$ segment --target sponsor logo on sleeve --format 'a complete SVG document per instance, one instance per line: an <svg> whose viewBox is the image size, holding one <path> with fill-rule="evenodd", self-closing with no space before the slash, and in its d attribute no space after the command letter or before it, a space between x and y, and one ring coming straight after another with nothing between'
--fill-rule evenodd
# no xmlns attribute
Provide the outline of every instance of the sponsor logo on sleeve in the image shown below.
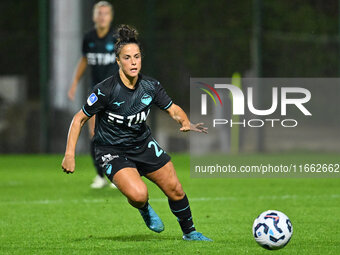
<svg viewBox="0 0 340 255"><path fill-rule="evenodd" d="M92 93L87 100L87 104L90 106L92 106L98 99L98 98L95 93Z"/></svg>
<svg viewBox="0 0 340 255"><path fill-rule="evenodd" d="M105 96L105 93L104 95L98 87L98 96L103 95L101 96Z"/></svg>

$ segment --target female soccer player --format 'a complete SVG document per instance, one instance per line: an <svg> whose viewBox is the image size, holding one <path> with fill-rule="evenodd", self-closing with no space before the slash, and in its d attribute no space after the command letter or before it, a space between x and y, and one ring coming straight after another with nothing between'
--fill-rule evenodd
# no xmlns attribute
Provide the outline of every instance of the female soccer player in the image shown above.
<svg viewBox="0 0 340 255"><path fill-rule="evenodd" d="M186 114L179 106L175 105L157 80L140 74L141 66L141 52L136 30L126 25L122 25L118 30L119 37L115 47L116 54L119 67L119 75L115 75L105 80L96 86L83 107L74 117L70 127L65 155L62 164L65 173L73 173L75 169L75 150L78 137L82 127L87 120L96 114L96 127L94 135L96 158L100 166L104 168L107 176L127 198L129 203L139 210L148 228L158 233L164 230L164 226L161 220L152 208L148 202L148 190L140 176L144 176L159 186L168 198L170 209L177 218L183 233L183 240L189 240L212 241L195 230L188 199L178 179L169 155L162 149L152 136L150 129L145 123L152 104L156 104L160 108L168 112L171 117L181 125L180 131L193 131L207 133L207 128L203 127L203 123L191 124Z"/></svg>
<svg viewBox="0 0 340 255"><path fill-rule="evenodd" d="M79 81L83 75L88 65L91 66L92 86L91 91L95 85L107 78L118 72L118 66L115 59L116 58L114 50L114 46L116 42L116 37L112 28L111 27L111 23L113 19L113 8L111 4L106 1L101 1L93 6L93 20L95 24L95 28L89 31L83 38L82 53L83 55L80 59L76 69L73 81L68 92L68 96L70 100L74 100L77 87ZM91 155L98 174L91 185L92 188L101 188L107 185L102 168L95 162L94 147L93 141L91 141ZM88 121L88 123L90 138L92 140L94 134L95 122L95 116ZM116 187L112 184L114 188Z"/></svg>

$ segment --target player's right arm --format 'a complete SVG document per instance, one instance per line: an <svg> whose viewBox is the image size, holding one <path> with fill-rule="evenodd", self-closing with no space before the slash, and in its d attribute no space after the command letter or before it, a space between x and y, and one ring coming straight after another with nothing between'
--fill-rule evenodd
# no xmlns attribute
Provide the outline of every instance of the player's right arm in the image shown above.
<svg viewBox="0 0 340 255"><path fill-rule="evenodd" d="M77 142L82 128L86 122L90 117L84 114L85 113L81 110L77 113L76 113L72 121L70 126L67 140L67 144L66 148L65 155L62 162L62 169L67 173L73 173L75 169L75 151Z"/></svg>
<svg viewBox="0 0 340 255"><path fill-rule="evenodd" d="M111 84L111 80L107 80L95 86L92 92L88 98L86 103L79 112L75 114L70 126L67 140L67 144L64 158L62 162L62 167L66 173L73 173L75 169L75 151L77 142L82 128L86 121L99 112L103 111L106 107L107 103L110 99L109 89L104 82Z"/></svg>
<svg viewBox="0 0 340 255"><path fill-rule="evenodd" d="M87 67L87 58L84 56L82 56L79 61L77 66L76 69L72 83L68 92L68 98L73 101L74 100L76 91L79 81L83 75Z"/></svg>

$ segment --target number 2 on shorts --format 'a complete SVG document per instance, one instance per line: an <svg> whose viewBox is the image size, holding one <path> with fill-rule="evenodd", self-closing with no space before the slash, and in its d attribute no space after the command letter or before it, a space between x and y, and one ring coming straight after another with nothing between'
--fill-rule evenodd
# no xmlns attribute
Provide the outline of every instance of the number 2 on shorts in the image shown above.
<svg viewBox="0 0 340 255"><path fill-rule="evenodd" d="M163 150L158 148L157 144L155 143L157 142L151 141L148 143L148 148L151 148L153 145L155 150L155 154L158 158L163 152Z"/></svg>

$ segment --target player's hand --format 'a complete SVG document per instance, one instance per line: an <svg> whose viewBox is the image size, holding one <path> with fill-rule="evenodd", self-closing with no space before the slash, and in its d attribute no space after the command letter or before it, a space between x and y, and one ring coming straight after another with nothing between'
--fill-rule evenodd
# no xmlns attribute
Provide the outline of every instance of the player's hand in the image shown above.
<svg viewBox="0 0 340 255"><path fill-rule="evenodd" d="M66 155L65 155L64 159L63 157L62 165L61 165L64 172L68 174L71 173L73 173L75 169L75 160L74 156Z"/></svg>
<svg viewBox="0 0 340 255"><path fill-rule="evenodd" d="M74 86L72 85L68 92L68 96L69 100L74 101L75 97L76 90Z"/></svg>
<svg viewBox="0 0 340 255"><path fill-rule="evenodd" d="M202 133L206 133L207 135L208 131L207 132L208 128L204 127L203 128L204 123L200 123L194 124L190 123L190 125L182 126L180 129L180 131L184 132L193 131Z"/></svg>

